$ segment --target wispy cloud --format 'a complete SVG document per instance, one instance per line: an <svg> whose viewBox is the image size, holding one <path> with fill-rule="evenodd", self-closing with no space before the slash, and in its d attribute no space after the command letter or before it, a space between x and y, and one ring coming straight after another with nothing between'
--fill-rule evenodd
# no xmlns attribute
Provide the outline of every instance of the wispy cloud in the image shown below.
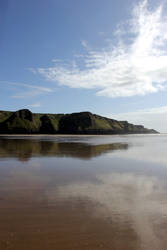
<svg viewBox="0 0 167 250"><path fill-rule="evenodd" d="M121 120L127 120L130 122L137 124L142 124L149 128L153 128L159 131L159 132L163 132L167 133L167 125L166 127L167 121L167 106L162 106L160 107L138 110L134 112L129 112L117 114L107 115L106 116L116 119Z"/></svg>
<svg viewBox="0 0 167 250"><path fill-rule="evenodd" d="M38 102L31 104L27 105L27 107L33 108L37 108L41 107L41 106L40 102Z"/></svg>
<svg viewBox="0 0 167 250"><path fill-rule="evenodd" d="M33 68L27 68L27 71L28 69L31 73L36 74L38 72Z"/></svg>
<svg viewBox="0 0 167 250"><path fill-rule="evenodd" d="M15 85L24 87L32 89L35 89L39 91L46 92L52 92L52 89L51 88L47 88L42 86L35 85L23 83L18 83L10 82L11 85Z"/></svg>
<svg viewBox="0 0 167 250"><path fill-rule="evenodd" d="M96 51L92 49L87 49L87 42L81 41L86 50L86 55L80 56L81 64L77 60L75 63L67 65L57 62L56 66L48 68L39 68L38 72L43 75L46 79L71 88L75 88L96 89L96 95L112 97L143 95L150 93L154 93L166 89L167 75L167 51L166 47L167 39L167 20L162 14L163 9L162 4L153 10L149 10L147 0L144 0L134 7L131 15L131 19L126 22L125 26L121 24L114 34L117 34L117 44L111 44L99 51ZM122 34L123 29L126 30L126 34Z"/></svg>
<svg viewBox="0 0 167 250"><path fill-rule="evenodd" d="M53 92L53 89L37 85L28 84L26 83L14 82L4 81L0 81L0 83L6 84L8 85L15 86L17 91L17 93L11 96L14 98L23 98L34 97L41 94Z"/></svg>

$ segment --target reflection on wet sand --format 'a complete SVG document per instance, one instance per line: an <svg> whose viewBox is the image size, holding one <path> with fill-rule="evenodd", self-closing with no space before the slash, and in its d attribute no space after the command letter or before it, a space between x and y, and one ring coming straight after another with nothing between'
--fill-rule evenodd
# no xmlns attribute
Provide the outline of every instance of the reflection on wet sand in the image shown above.
<svg viewBox="0 0 167 250"><path fill-rule="evenodd" d="M132 228L137 235L141 245L141 249L148 250L157 249L164 249L167 244L167 239L163 238L167 232L167 226L164 232L164 225L167 224L167 191L161 182L155 177L143 176L132 174L123 174L114 173L107 175L97 175L98 183L92 183L88 182L82 183L72 184L60 187L56 191L56 197L57 195L57 191L60 196L68 199L70 198L75 200L76 198L94 202L97 206L92 207L92 216L99 218L103 218L106 220L110 219L112 223L123 225L127 228ZM52 204L55 196L53 189L52 192L48 192L48 197Z"/></svg>
<svg viewBox="0 0 167 250"><path fill-rule="evenodd" d="M144 164L144 159L140 154L139 147L135 146L129 148L126 142L91 145L87 143L70 143L50 141L30 140L0 140L0 250L91 250L126 250L167 250L167 188L166 181L167 169L156 162L151 169L148 159ZM128 154L131 149L142 161L140 166L140 161L123 157L124 152ZM145 153L150 151L151 144L142 144L145 149ZM154 170L158 168L158 173ZM167 157L164 153L163 158Z"/></svg>
<svg viewBox="0 0 167 250"><path fill-rule="evenodd" d="M16 139L10 140L4 139L0 139L0 156L1 158L6 157L16 157L21 161L27 161L32 157L42 156L69 157L84 159L88 159L99 156L102 154L116 150L124 150L128 149L128 144L126 143L116 143L97 145L92 145L84 143L59 143L52 141L29 140L22 140Z"/></svg>

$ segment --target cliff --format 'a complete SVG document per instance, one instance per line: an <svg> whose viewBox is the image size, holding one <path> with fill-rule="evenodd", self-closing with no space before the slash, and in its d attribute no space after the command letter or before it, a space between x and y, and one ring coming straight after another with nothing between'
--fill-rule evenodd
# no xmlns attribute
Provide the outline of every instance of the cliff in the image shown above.
<svg viewBox="0 0 167 250"><path fill-rule="evenodd" d="M119 121L100 116L89 112L84 112L68 114L41 114L33 113L27 109L23 109L15 112L4 111L0 111L0 133L3 134L124 134L147 133L159 133L152 129L148 129L141 125L134 125L125 121Z"/></svg>

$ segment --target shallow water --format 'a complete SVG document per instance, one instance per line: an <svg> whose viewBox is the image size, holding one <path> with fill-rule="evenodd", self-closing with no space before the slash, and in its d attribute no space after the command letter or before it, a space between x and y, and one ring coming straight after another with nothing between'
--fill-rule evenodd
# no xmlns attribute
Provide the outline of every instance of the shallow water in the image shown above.
<svg viewBox="0 0 167 250"><path fill-rule="evenodd" d="M167 244L167 147L167 135L127 135L124 136L12 136L0 137L0 249L27 250L96 250L100 249L125 250L141 250L167 250Z"/></svg>

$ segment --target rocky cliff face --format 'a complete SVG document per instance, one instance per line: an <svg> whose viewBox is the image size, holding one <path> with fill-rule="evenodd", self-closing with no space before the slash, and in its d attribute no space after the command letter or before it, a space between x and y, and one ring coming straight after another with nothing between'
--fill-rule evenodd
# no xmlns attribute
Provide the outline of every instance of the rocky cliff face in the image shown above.
<svg viewBox="0 0 167 250"><path fill-rule="evenodd" d="M84 133L88 131L89 131L89 129L93 127L93 123L94 123L93 119L93 115L89 112L82 112L80 113L76 113L64 115L61 119L59 123L59 129L60 133L72 133L70 134Z"/></svg>
<svg viewBox="0 0 167 250"><path fill-rule="evenodd" d="M44 134L48 134L48 133L50 134L55 133L55 130L51 120L49 116L48 115L44 115L40 117L41 124L40 127L40 133Z"/></svg>
<svg viewBox="0 0 167 250"><path fill-rule="evenodd" d="M15 112L11 112L11 116L10 114L5 120L3 116L3 120L0 124L0 133L20 133L18 134L27 133L31 133L39 131L36 125L35 127L34 116L31 111L27 110L29 109L24 109ZM0 117L1 119L1 115Z"/></svg>
<svg viewBox="0 0 167 250"><path fill-rule="evenodd" d="M23 109L15 112L0 111L0 133L2 134L6 133L13 134L33 134L37 133L46 134L92 134L110 134L149 133L157 133L157 131L150 129L145 128L141 125L135 125L131 124L126 121L119 121L112 119L93 114L89 112L84 112L68 114L34 114L27 109Z"/></svg>

